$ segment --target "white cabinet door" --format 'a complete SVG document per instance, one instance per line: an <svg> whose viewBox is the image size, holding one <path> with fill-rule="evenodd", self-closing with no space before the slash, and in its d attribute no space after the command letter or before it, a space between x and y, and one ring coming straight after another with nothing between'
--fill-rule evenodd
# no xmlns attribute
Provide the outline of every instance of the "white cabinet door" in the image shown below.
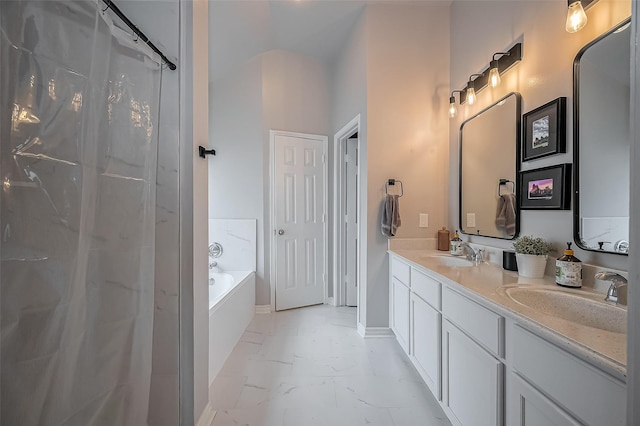
<svg viewBox="0 0 640 426"><path fill-rule="evenodd" d="M473 341L448 321L444 319L442 340L443 350L443 404L449 418L453 424L467 426L502 426L503 400L503 364Z"/></svg>
<svg viewBox="0 0 640 426"><path fill-rule="evenodd" d="M392 280L392 328L401 347L409 354L409 325L410 317L409 313L410 303L410 289L394 277Z"/></svg>
<svg viewBox="0 0 640 426"><path fill-rule="evenodd" d="M411 332L410 336L411 346L411 359L425 382L436 398L441 401L441 314L418 296L412 293L411 296Z"/></svg>
<svg viewBox="0 0 640 426"><path fill-rule="evenodd" d="M507 385L507 424L515 426L579 426L581 424L523 380L514 373L510 373Z"/></svg>

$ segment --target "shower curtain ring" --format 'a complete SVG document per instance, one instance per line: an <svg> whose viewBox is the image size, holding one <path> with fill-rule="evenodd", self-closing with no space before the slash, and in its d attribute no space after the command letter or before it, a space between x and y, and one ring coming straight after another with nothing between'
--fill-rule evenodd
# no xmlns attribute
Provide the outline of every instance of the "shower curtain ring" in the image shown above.
<svg viewBox="0 0 640 426"><path fill-rule="evenodd" d="M111 0L105 0L106 7L102 11L103 14L110 8L111 4Z"/></svg>
<svg viewBox="0 0 640 426"><path fill-rule="evenodd" d="M138 43L139 39L139 38L138 34L134 32L132 35L133 41L134 43Z"/></svg>

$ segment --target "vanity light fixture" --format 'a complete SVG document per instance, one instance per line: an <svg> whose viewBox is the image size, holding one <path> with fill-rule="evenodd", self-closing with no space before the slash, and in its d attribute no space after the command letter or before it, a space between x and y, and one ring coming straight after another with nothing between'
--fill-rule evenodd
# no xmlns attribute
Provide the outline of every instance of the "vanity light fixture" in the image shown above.
<svg viewBox="0 0 640 426"><path fill-rule="evenodd" d="M499 64L496 58L497 55L507 56L511 54L508 52L499 52L494 54L490 63L490 69L488 79L488 83L490 87L494 88L500 85L501 79L499 71Z"/></svg>
<svg viewBox="0 0 640 426"><path fill-rule="evenodd" d="M500 82L500 76L507 72L512 67L522 60L522 43L518 42L505 52L500 52L493 54L489 67L482 71L482 73L476 78L471 77L469 82L460 95L459 101L461 105L468 101L470 105L476 100L477 94L488 85L495 88ZM498 55L503 55L496 59ZM470 102L469 98L473 99Z"/></svg>
<svg viewBox="0 0 640 426"><path fill-rule="evenodd" d="M457 112L456 102L454 94L456 93L460 93L461 95L462 91L460 90L455 90L451 92L450 101L449 112L449 116L450 118L454 118L456 116Z"/></svg>
<svg viewBox="0 0 640 426"><path fill-rule="evenodd" d="M475 103L476 99L475 86L475 82L474 84L475 78L473 77L480 77L484 75L482 74L472 74L469 78L466 91L466 99L469 104L469 105L473 105Z"/></svg>
<svg viewBox="0 0 640 426"><path fill-rule="evenodd" d="M568 10L565 28L567 32L572 33L578 32L580 30L587 24L587 16L585 11L593 4L597 2L597 0L568 0Z"/></svg>

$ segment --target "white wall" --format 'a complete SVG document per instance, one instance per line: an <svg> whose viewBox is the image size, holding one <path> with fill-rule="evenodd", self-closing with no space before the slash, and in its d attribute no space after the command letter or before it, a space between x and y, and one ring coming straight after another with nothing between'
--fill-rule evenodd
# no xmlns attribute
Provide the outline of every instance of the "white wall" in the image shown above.
<svg viewBox="0 0 640 426"><path fill-rule="evenodd" d="M192 72L193 86L192 98L193 106L192 122L193 128L192 152L193 166L193 209L192 213L193 221L193 257L192 266L193 270L194 362L194 417L197 422L204 413L206 419L209 400L208 367L209 363L208 294L208 204L206 198L199 195L208 193L208 160L202 159L198 156L198 145L209 147L209 101L207 91L199 89L208 85L208 0L193 0L193 17L192 36L193 54L192 63L184 64Z"/></svg>
<svg viewBox="0 0 640 426"><path fill-rule="evenodd" d="M360 147L359 157L363 159L367 159L367 94L366 53L366 14L363 13L355 25L342 51L331 69L331 131L328 154L331 160L335 154L332 136L360 114L360 127L359 131ZM361 274L360 279L362 283L367 282L367 254L365 249L367 245L367 234L363 231L360 242L362 248L359 262ZM358 323L366 324L367 301L366 287L362 285L358 288L359 294ZM335 170L333 161L329 161L329 211L334 212L334 176ZM333 237L334 229L332 220L329 220L329 242L330 251L329 260L330 276L333 276L333 249L334 241ZM363 161L360 165L360 171L361 187L367 187L367 162ZM366 207L367 199L367 191L362 191L359 196L361 205ZM365 216L360 225L361 229L366 229L367 220ZM332 285L330 295L333 296Z"/></svg>
<svg viewBox="0 0 640 426"><path fill-rule="evenodd" d="M209 210L210 219L255 218L258 222L256 293L256 305L270 304L269 264L269 129L328 135L329 125L328 84L326 67L313 59L289 52L274 50L257 57L231 74L209 83L209 94L211 102L210 125L211 145L219 152L213 161L210 175Z"/></svg>
<svg viewBox="0 0 640 426"><path fill-rule="evenodd" d="M377 4L367 6L363 16L355 27L348 42L333 71L332 125L335 133L359 113L361 114L361 177L366 193L362 202L366 209L366 235L362 236L363 253L360 261L363 284L360 288L359 323L366 327L388 327L388 283L387 238L380 233L381 210L386 180L392 178L403 180L404 196L399 200L402 223L397 237L414 238L435 237L438 228L446 223L448 117L446 111L448 103L449 49L447 38L441 36L449 32L449 12L447 4ZM418 213L429 213L429 228L418 228Z"/></svg>
<svg viewBox="0 0 640 426"><path fill-rule="evenodd" d="M257 247L256 304L269 304L269 290L265 280L264 209L264 194L265 175L269 172L264 167L264 158L268 156L267 146L263 140L262 95L262 62L260 58L256 58L232 74L210 84L210 124L211 146L216 149L217 154L211 161L209 176L209 219L257 219Z"/></svg>
<svg viewBox="0 0 640 426"><path fill-rule="evenodd" d="M385 194L384 184L388 178L401 179L404 186L404 195L400 200L401 225L397 237L435 237L438 229L446 223L447 170L448 150L448 107L449 47L445 36L449 30L449 7L443 4L397 5L380 4L367 7L367 166L368 217L367 266L367 306L366 327L388 327L388 281L387 238L382 235L380 229L382 200ZM429 213L429 228L418 228L418 213Z"/></svg>
<svg viewBox="0 0 640 426"><path fill-rule="evenodd" d="M572 162L572 69L575 56L581 47L630 15L630 2L611 0L601 0L588 11L589 24L578 33L570 34L565 31L566 2L550 1L500 2L487 1L453 2L451 6L451 89L463 88L469 76L487 67L493 53L509 47L517 40L523 39L523 60L503 76L501 85L495 89L484 89L478 96L478 102L472 106L466 104L459 109L459 115L450 121L449 226L458 227L458 129L463 121L497 100L512 91L521 92L523 99L523 114L559 96L567 96L567 133L568 149L566 153L524 163L522 169L527 170L555 164ZM557 250L562 249L566 241L573 241L572 223L573 211L539 211L527 210L521 212L521 234L532 234L546 238L553 242ZM576 256L584 261L623 270L627 270L627 258L623 256L576 250ZM471 241L503 248L511 248L511 242L474 236Z"/></svg>

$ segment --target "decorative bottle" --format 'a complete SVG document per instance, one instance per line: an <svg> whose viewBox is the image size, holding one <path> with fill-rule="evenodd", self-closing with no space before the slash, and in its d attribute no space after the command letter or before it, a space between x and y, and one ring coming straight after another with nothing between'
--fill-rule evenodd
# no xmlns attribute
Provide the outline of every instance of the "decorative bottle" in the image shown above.
<svg viewBox="0 0 640 426"><path fill-rule="evenodd" d="M459 256L463 254L463 249L461 246L462 240L459 235L457 230L456 229L454 236L451 240L450 245L450 254L454 256Z"/></svg>
<svg viewBox="0 0 640 426"><path fill-rule="evenodd" d="M574 252L571 248L571 243L567 241L567 249L564 250L564 255L556 260L556 284L567 287L577 288L582 287L582 263L578 258L574 256Z"/></svg>

